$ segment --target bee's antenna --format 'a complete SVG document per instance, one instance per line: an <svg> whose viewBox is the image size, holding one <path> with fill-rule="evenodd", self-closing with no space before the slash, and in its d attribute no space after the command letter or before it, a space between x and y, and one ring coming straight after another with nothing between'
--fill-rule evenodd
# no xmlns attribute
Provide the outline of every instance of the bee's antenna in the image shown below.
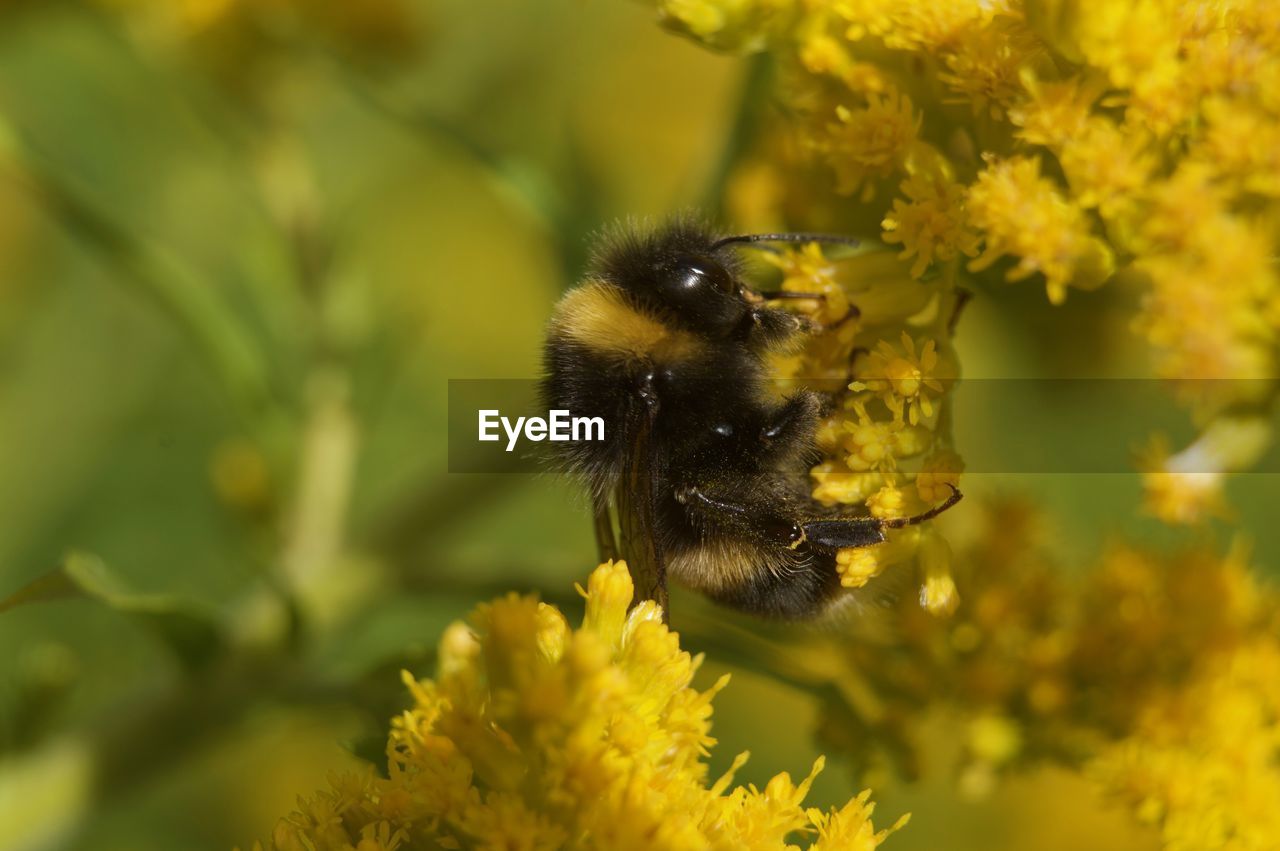
<svg viewBox="0 0 1280 851"><path fill-rule="evenodd" d="M737 235L723 238L713 243L712 248L714 250L726 245L738 243L747 244L766 242L789 242L793 243L814 242L838 244L853 246L857 246L861 243L855 238L841 235L814 233L781 233L767 234L753 234Z"/></svg>

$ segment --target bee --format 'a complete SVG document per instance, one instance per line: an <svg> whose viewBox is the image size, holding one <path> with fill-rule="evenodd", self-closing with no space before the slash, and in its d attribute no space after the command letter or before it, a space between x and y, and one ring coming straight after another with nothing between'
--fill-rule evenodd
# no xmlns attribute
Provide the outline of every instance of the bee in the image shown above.
<svg viewBox="0 0 1280 851"><path fill-rule="evenodd" d="M815 430L831 399L806 389L781 399L767 391L767 355L793 346L818 328L812 321L770 303L793 294L761 292L744 284L742 249L778 242L853 242L842 237L808 234L719 235L692 218L678 218L656 227L617 226L600 239L583 282L565 294L553 312L544 351L543 402L550 408L605 420L604 439L555 444L553 464L585 481L592 498L601 560L624 556L636 578L640 597L657 600L666 613L668 577L725 605L759 616L790 620L811 619L827 614L844 598L836 566L836 551L882 543L888 530L921 523L948 509L962 497L956 488L944 503L916 516L892 519L841 515L811 499L807 473L816 456Z"/></svg>

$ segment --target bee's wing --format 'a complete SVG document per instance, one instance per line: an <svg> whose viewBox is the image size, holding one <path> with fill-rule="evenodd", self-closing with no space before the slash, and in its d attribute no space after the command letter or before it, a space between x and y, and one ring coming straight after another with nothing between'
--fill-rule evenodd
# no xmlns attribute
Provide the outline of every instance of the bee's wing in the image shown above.
<svg viewBox="0 0 1280 851"><path fill-rule="evenodd" d="M592 499L593 507L594 529L598 554L598 560L602 563L619 559L620 555L614 532L613 521L610 511L610 504L608 496L593 495Z"/></svg>
<svg viewBox="0 0 1280 851"><path fill-rule="evenodd" d="M635 420L634 436L627 466L616 492L621 554L626 560L636 588L635 602L652 599L662 608L664 621L667 617L668 601L665 560L655 522L655 502L656 496L653 430L657 409L654 405L640 405Z"/></svg>

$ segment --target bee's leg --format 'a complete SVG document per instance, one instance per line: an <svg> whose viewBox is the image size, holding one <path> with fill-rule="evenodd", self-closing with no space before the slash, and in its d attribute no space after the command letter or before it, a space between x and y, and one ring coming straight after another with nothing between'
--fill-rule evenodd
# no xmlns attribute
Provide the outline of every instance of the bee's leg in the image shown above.
<svg viewBox="0 0 1280 851"><path fill-rule="evenodd" d="M861 317L861 310L855 304L849 303L848 310L844 316L833 322L823 324L821 328L825 331L833 331L850 322L859 320Z"/></svg>
<svg viewBox="0 0 1280 851"><path fill-rule="evenodd" d="M830 550L867 547L885 541L884 521L871 517L842 519L822 519L805 522L802 526L806 542L816 548Z"/></svg>
<svg viewBox="0 0 1280 851"><path fill-rule="evenodd" d="M798 545L804 538L804 531L796 521L764 506L735 502L712 496L699 487L690 486L677 489L674 498L686 508L699 526L712 526L731 529L757 539L790 547Z"/></svg>
<svg viewBox="0 0 1280 851"><path fill-rule="evenodd" d="M921 523L931 519L941 514L959 502L964 496L955 485L948 484L952 493L943 503L922 513L908 517L881 521L885 528L901 528Z"/></svg>
<svg viewBox="0 0 1280 851"><path fill-rule="evenodd" d="M774 290L770 291L756 291L755 295L766 301L789 300L800 300L825 301L827 297L825 293L809 292L797 292L781 290ZM840 327L848 322L860 319L861 311L856 305L850 304L848 312L841 318L833 322L823 323L818 323L818 327L823 331L830 331Z"/></svg>
<svg viewBox="0 0 1280 851"><path fill-rule="evenodd" d="M754 306L749 313L751 322L742 326L743 341L753 343L764 349L774 349L784 345L798 336L818 330L819 326L808 319L782 310L763 306Z"/></svg>
<svg viewBox="0 0 1280 851"><path fill-rule="evenodd" d="M805 448L826 403L823 398L813 392L801 392L792 396L775 410L760 430L759 437L761 443L771 447L776 451L786 450L794 447Z"/></svg>
<svg viewBox="0 0 1280 851"><path fill-rule="evenodd" d="M783 440L812 428L825 402L818 395L810 392L801 392L792 396L776 410L762 429L759 436L765 442Z"/></svg>
<svg viewBox="0 0 1280 851"><path fill-rule="evenodd" d="M885 538L885 530L903 528L930 520L944 512L960 501L963 495L955 486L951 485L952 493L943 503L929 510L913 516L887 520L871 517L864 517L840 519L822 519L805 522L802 526L806 542L816 547L827 549L861 548L883 542Z"/></svg>
<svg viewBox="0 0 1280 851"><path fill-rule="evenodd" d="M752 291L755 296L767 301L792 299L799 300L825 300L826 295L822 293L812 292L799 292L780 290L762 291Z"/></svg>

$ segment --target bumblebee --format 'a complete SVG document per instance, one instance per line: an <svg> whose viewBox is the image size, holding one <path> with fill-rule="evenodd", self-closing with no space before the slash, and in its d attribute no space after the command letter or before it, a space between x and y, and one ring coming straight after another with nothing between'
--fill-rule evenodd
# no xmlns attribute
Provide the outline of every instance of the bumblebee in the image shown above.
<svg viewBox="0 0 1280 851"><path fill-rule="evenodd" d="M817 456L814 433L830 397L806 390L782 399L768 392L766 357L792 346L817 329L811 321L773 305L788 293L763 293L744 284L741 248L783 242L852 240L811 234L719 236L703 223L683 217L653 228L619 225L600 239L585 279L563 297L553 312L544 352L543 402L550 408L605 420L603 440L556 443L554 465L584 480L591 493L601 559L626 557L643 596L665 605L668 577L725 605L761 616L794 620L820 617L843 598L835 557L838 550L884 542L887 530L927 521L960 500L958 489L943 504L916 516L888 520L836 514L811 499L807 471Z"/></svg>

